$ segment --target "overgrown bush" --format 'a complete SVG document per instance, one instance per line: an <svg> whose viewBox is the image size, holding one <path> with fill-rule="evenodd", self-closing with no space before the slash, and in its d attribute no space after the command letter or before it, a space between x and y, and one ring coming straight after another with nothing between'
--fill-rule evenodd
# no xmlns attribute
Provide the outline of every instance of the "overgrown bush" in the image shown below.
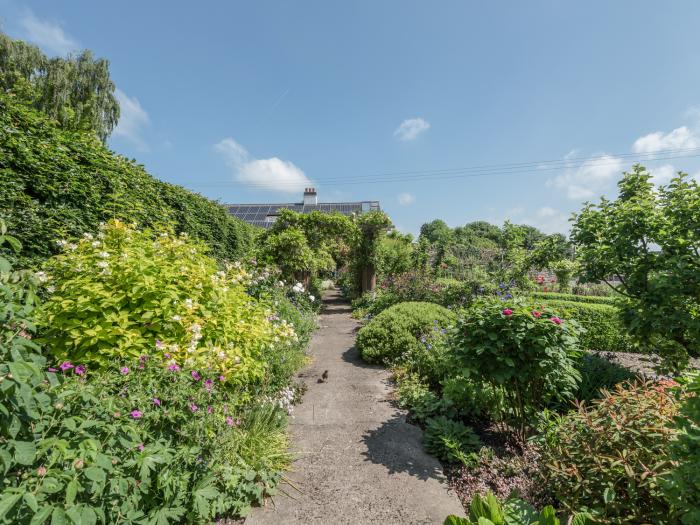
<svg viewBox="0 0 700 525"><path fill-rule="evenodd" d="M661 482L672 467L669 449L678 432L671 426L678 411L678 403L669 388L670 382L621 385L589 405L579 404L578 409L558 419L544 437L541 448L544 481L552 490L559 501L568 509L588 509L604 522L609 524L650 523L660 524L674 523L674 516L662 491Z"/></svg>
<svg viewBox="0 0 700 525"><path fill-rule="evenodd" d="M700 374L696 373L687 380L686 397L681 403L680 412L675 422L675 427L678 433L677 439L671 446L670 457L677 463L665 484L666 494L674 506L680 513L681 522L686 525L700 525Z"/></svg>
<svg viewBox="0 0 700 525"><path fill-rule="evenodd" d="M400 359L412 356L419 356L433 350L426 345L427 338L436 331L440 332L450 326L455 321L455 315L449 310L436 304L420 302L408 302L395 305L381 313L359 331L356 342L357 347L365 361L372 363L394 364ZM425 337L425 342L421 341Z"/></svg>
<svg viewBox="0 0 700 525"><path fill-rule="evenodd" d="M536 302L559 312L567 318L575 320L582 329L579 334L581 348L606 352L633 352L637 350L625 327L621 321L619 309L612 305L578 302L547 300L536 300Z"/></svg>
<svg viewBox="0 0 700 525"><path fill-rule="evenodd" d="M46 289L50 295L40 311L39 322L42 338L56 358L103 366L115 360L139 357L156 349L166 349L174 362L182 366L214 369L228 381L240 384L263 380L266 368L263 356L276 346L294 343L296 335L291 324L271 320L273 309L247 295L244 285L248 274L235 264L219 270L215 260L205 254L206 248L200 243L166 233L140 232L118 221L111 221L94 236L87 234L77 243L63 241L66 250L46 265Z"/></svg>
<svg viewBox="0 0 700 525"><path fill-rule="evenodd" d="M513 301L483 300L464 312L458 321L453 334L455 365L465 377L487 382L504 392L508 411L505 415L520 438L525 436L528 424L538 410L553 402L572 399L581 377L574 366L573 357L577 356L578 346L575 323L569 320L564 321L550 309L539 309L531 304Z"/></svg>
<svg viewBox="0 0 700 525"><path fill-rule="evenodd" d="M142 228L165 224L172 225L177 233L184 232L208 245L213 256L219 259L237 259L250 249L253 228L232 216L224 207L200 195L153 178L139 165L108 150L92 132L66 131L42 114L23 105L10 95L0 93L0 217L5 219L10 229L24 244L21 256L12 255L20 267L35 266L58 251L54 240L79 236L86 232L94 233L99 223L114 218L136 223Z"/></svg>
<svg viewBox="0 0 700 525"><path fill-rule="evenodd" d="M443 416L438 416L427 420L424 435L425 448L429 453L446 462L468 464L475 459L474 453L480 449L481 441L471 428L459 422Z"/></svg>

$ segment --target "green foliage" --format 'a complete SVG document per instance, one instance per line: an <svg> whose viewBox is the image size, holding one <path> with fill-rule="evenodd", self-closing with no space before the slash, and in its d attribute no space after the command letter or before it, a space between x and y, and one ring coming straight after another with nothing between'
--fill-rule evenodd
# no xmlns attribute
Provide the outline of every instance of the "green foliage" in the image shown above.
<svg viewBox="0 0 700 525"><path fill-rule="evenodd" d="M618 199L614 201L603 199L598 205L588 204L576 218L571 235L578 248L577 255L582 265L582 280L589 282L607 281L612 275L620 280L619 292L629 299L623 310L623 319L631 334L650 350L660 354L665 358L669 368L678 369L686 365L688 355L700 355L700 270L700 185L681 173L666 186L656 189L650 180L651 176L644 167L636 165L631 173L626 173L618 185L620 191Z"/></svg>
<svg viewBox="0 0 700 525"><path fill-rule="evenodd" d="M675 421L675 428L678 433L676 441L671 445L670 458L677 462L664 486L666 495L679 512L681 522L686 525L695 525L700 524L700 374L696 373L685 379L687 396L682 400L679 414Z"/></svg>
<svg viewBox="0 0 700 525"><path fill-rule="evenodd" d="M633 380L636 376L626 368L612 361L604 356L589 354L585 354L576 361L576 367L580 374L581 378L575 397L578 401L590 401L601 397L604 390L611 390L617 385L624 382Z"/></svg>
<svg viewBox="0 0 700 525"><path fill-rule="evenodd" d="M585 303L603 304L615 306L619 303L619 299L614 297L606 296L597 296L593 295L589 296L579 295L568 293L546 292L530 292L528 295L536 300L555 301L580 302Z"/></svg>
<svg viewBox="0 0 700 525"><path fill-rule="evenodd" d="M395 305L379 314L360 330L357 337L356 345L362 356L367 362L374 363L392 364L401 360L403 356L417 355L431 351L421 339L430 335L434 329L440 330L445 329L455 320L455 314L443 307L431 303L409 302Z"/></svg>
<svg viewBox="0 0 700 525"><path fill-rule="evenodd" d="M439 396L433 391L429 387L420 377L414 374L408 374L400 377L397 381L398 386L397 391L398 404L403 408L409 410L411 418L416 421L422 423L428 419L438 414L442 413L444 406Z"/></svg>
<svg viewBox="0 0 700 525"><path fill-rule="evenodd" d="M207 243L213 255L220 259L237 259L248 252L253 228L231 216L224 207L184 188L162 182L150 176L138 165L107 150L92 134L61 130L55 123L4 94L0 95L0 213L16 236L23 240L24 248L21 257L11 256L22 267L37 264L59 251L54 241L96 231L99 223L118 218L145 228L165 224Z"/></svg>
<svg viewBox="0 0 700 525"><path fill-rule="evenodd" d="M379 279L383 279L390 276L404 273L412 269L414 265L413 257L414 253L412 238L411 234L403 234L394 231L379 240L376 250L376 268Z"/></svg>
<svg viewBox="0 0 700 525"><path fill-rule="evenodd" d="M281 345L292 344L296 336L291 326L268 321L272 309L247 295L244 285L247 273L235 265L228 265L225 270L218 270L215 260L205 254L204 246L185 237L163 233L156 235L135 230L117 221L111 221L100 230L96 237L88 236L74 244L66 242L66 250L46 265L49 297L40 311L39 323L43 340L57 358L104 366L116 360L132 358L151 353L155 348L167 350L176 364L192 367L210 367L230 381L237 383L262 381L266 372L263 357L278 339Z"/></svg>
<svg viewBox="0 0 700 525"><path fill-rule="evenodd" d="M580 379L572 358L577 355L578 345L575 322L569 320L563 321L550 309L539 309L533 305L515 301L506 303L500 300L485 300L477 303L465 312L457 322L453 337L455 366L460 367L462 376L486 382L504 391L509 412L505 415L513 425L515 433L521 438L525 437L528 424L538 410L555 401L562 401L573 397Z"/></svg>
<svg viewBox="0 0 700 525"><path fill-rule="evenodd" d="M632 339L628 334L620 317L620 311L618 307L606 304L549 300L537 300L536 304L541 304L558 312L565 318L574 320L580 325L581 329L578 334L580 345L583 349L613 352L633 352L637 349Z"/></svg>
<svg viewBox="0 0 700 525"><path fill-rule="evenodd" d="M578 409L560 418L554 427L549 430L541 448L544 480L561 503L569 510L587 508L607 524L648 523L662 524L676 522L662 491L661 482L672 466L669 449L678 432L672 428L672 423L678 412L678 404L669 389L669 382L619 385L610 393L606 392L602 399L593 401L590 406L579 405Z"/></svg>
<svg viewBox="0 0 700 525"><path fill-rule="evenodd" d="M473 453L481 449L481 441L471 428L466 426L459 422L443 416L427 419L424 434L424 443L427 451L441 460L452 463L461 463L467 465L473 461Z"/></svg>
<svg viewBox="0 0 700 525"><path fill-rule="evenodd" d="M3 92L8 92L25 103L41 111L51 118L59 122L63 128L73 130L91 130L104 142L116 125L120 114L119 104L114 94L115 86L110 77L108 60L102 59L94 59L92 53L87 50L78 55L65 58L49 58L42 53L39 48L19 40L13 40L0 31L0 87Z"/></svg>
<svg viewBox="0 0 700 525"><path fill-rule="evenodd" d="M452 515L445 520L444 525L560 525L560 521L553 507L547 506L539 513L529 504L515 497L507 498L502 504L490 491L485 498L476 493L471 502L469 508L469 518L463 518ZM597 523L589 513L578 513L570 517L572 521L564 521L569 525L592 525Z"/></svg>

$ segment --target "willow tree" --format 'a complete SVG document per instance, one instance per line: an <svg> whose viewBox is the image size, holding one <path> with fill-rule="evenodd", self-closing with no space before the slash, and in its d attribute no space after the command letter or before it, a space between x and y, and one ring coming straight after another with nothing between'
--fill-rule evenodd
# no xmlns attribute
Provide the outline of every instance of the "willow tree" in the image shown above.
<svg viewBox="0 0 700 525"><path fill-rule="evenodd" d="M12 94L25 103L41 111L51 118L56 120L64 129L79 130L92 130L104 142L117 124L120 113L119 105L114 93L116 89L109 72L109 62L105 59L95 58L89 50L63 58L59 57L49 58L38 47L0 33L0 87L4 92Z"/></svg>

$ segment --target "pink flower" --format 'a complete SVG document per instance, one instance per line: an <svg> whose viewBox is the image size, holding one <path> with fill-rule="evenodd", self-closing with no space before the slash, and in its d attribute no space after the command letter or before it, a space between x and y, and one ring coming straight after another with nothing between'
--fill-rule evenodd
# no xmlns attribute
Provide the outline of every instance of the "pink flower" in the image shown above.
<svg viewBox="0 0 700 525"><path fill-rule="evenodd" d="M172 357L170 353L165 353L164 355L165 359L170 359Z"/></svg>
<svg viewBox="0 0 700 525"><path fill-rule="evenodd" d="M47 471L47 470L44 466L40 466L37 470L37 475L42 477L46 475Z"/></svg>
<svg viewBox="0 0 700 525"><path fill-rule="evenodd" d="M138 451L142 451L146 448L145 447L143 443L141 443L136 447L140 450Z"/></svg>
<svg viewBox="0 0 700 525"><path fill-rule="evenodd" d="M226 424L229 426L234 426L234 420L231 416L227 416L226 419Z"/></svg>
<svg viewBox="0 0 700 525"><path fill-rule="evenodd" d="M58 371L58 369L51 367L49 367L48 370L50 372L54 372L54 373Z"/></svg>
<svg viewBox="0 0 700 525"><path fill-rule="evenodd" d="M131 412L131 417L135 419L139 419L142 417L143 413L137 409L136 409Z"/></svg>
<svg viewBox="0 0 700 525"><path fill-rule="evenodd" d="M61 363L59 367L61 371L65 371L64 372L74 367L74 365L69 361L63 361L65 362Z"/></svg>
<svg viewBox="0 0 700 525"><path fill-rule="evenodd" d="M507 308L502 311L503 316L504 315L507 316L511 316L513 314L513 310Z"/></svg>
<svg viewBox="0 0 700 525"><path fill-rule="evenodd" d="M550 318L550 321L557 325L561 325L562 324L562 320L559 318L555 316L554 316Z"/></svg>
<svg viewBox="0 0 700 525"><path fill-rule="evenodd" d="M80 376L84 375L86 371L86 366L84 365L78 365L74 370L75 374L79 375Z"/></svg>
<svg viewBox="0 0 700 525"><path fill-rule="evenodd" d="M164 343L161 340L157 339L156 338L155 345L156 349L160 349L159 350L165 347Z"/></svg>
<svg viewBox="0 0 700 525"><path fill-rule="evenodd" d="M200 374L196 371L193 370L191 373L192 378L196 381L199 381L201 378Z"/></svg>
<svg viewBox="0 0 700 525"><path fill-rule="evenodd" d="M157 398L153 398L152 401L155 405L160 406L161 406L161 400Z"/></svg>
<svg viewBox="0 0 700 525"><path fill-rule="evenodd" d="M130 371L128 367L124 367L120 368L121 375L128 375Z"/></svg>
<svg viewBox="0 0 700 525"><path fill-rule="evenodd" d="M194 412L198 411L198 406L196 404L192 403L191 403L189 407L192 412Z"/></svg>
<svg viewBox="0 0 700 525"><path fill-rule="evenodd" d="M536 310L534 310L531 312L533 316L534 317L538 319L541 318L542 313Z"/></svg>
<svg viewBox="0 0 700 525"><path fill-rule="evenodd" d="M219 376L219 381L222 382L224 382L225 381L225 377L222 375Z"/></svg>
<svg viewBox="0 0 700 525"><path fill-rule="evenodd" d="M204 381L204 387L207 389L205 390L211 391L213 386L213 380L209 379L208 379Z"/></svg>
<svg viewBox="0 0 700 525"><path fill-rule="evenodd" d="M168 370L171 371L175 372L180 370L180 368L177 364L173 363L168 366Z"/></svg>
<svg viewBox="0 0 700 525"><path fill-rule="evenodd" d="M212 406L208 406L207 409L207 413L210 414L213 412L213 408Z"/></svg>

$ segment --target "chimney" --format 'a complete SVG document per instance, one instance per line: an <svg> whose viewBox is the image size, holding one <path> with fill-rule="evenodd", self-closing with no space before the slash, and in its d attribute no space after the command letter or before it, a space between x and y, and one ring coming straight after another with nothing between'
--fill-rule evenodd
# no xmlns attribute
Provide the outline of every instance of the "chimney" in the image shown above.
<svg viewBox="0 0 700 525"><path fill-rule="evenodd" d="M317 193L314 187L310 188L305 188L303 199L303 205L317 205Z"/></svg>

